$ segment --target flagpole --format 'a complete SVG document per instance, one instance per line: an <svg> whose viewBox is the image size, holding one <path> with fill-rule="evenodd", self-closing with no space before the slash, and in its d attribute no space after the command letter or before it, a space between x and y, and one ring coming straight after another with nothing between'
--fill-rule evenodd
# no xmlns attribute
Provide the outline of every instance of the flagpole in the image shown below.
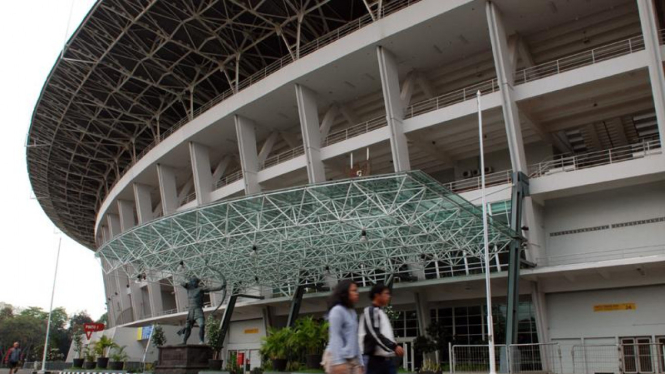
<svg viewBox="0 0 665 374"><path fill-rule="evenodd" d="M50 304L47 327L43 356L42 363L42 367L39 373L45 373L45 365L47 357L49 337L50 333L51 319L53 307L53 303L57 276L58 271L59 259L60 255L61 243L62 238L60 237L59 239L55 270L53 282L51 299Z"/></svg>
<svg viewBox="0 0 665 374"><path fill-rule="evenodd" d="M488 238L487 206L486 202L485 179L484 153L481 96L481 92L477 90L478 123L479 131L481 182L481 188L483 224L483 242L484 248L485 270L486 295L487 311L488 340L489 360L490 374L496 374L495 349L492 308L490 273L490 262Z"/></svg>

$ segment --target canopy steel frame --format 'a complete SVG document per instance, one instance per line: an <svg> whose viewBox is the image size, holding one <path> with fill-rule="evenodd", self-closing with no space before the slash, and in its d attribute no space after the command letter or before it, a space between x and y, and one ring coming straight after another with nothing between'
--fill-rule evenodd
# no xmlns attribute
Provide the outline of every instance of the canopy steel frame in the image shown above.
<svg viewBox="0 0 665 374"><path fill-rule="evenodd" d="M411 276L412 269L425 267L433 260L451 267L460 266L467 260L483 261L482 217L480 209L447 189L420 170L401 173L343 180L276 191L219 202L162 218L134 228L117 236L100 248L98 255L109 265L103 270L108 273L119 269L149 276L153 282L168 279L179 272L179 263L184 262L189 272L203 279L217 279L215 270L223 273L233 288L261 286L279 295L290 296L301 285L312 287L326 283L326 277L362 279L372 283L385 282L389 276ZM498 255L507 253L509 244L518 236L506 224L489 219L490 262L494 263Z"/></svg>

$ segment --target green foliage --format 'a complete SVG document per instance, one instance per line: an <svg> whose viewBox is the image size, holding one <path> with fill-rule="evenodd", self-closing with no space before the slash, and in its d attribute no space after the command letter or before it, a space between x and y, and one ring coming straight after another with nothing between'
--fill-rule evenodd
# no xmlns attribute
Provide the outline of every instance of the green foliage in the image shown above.
<svg viewBox="0 0 665 374"><path fill-rule="evenodd" d="M83 339L81 334L83 333L82 329L77 328L73 331L73 335L72 339L74 347L74 351L76 352L77 356L77 358L82 358L83 344Z"/></svg>
<svg viewBox="0 0 665 374"><path fill-rule="evenodd" d="M206 322L206 335L208 339L208 345L212 348L213 352L213 359L217 359L220 352L223 347L223 340L224 338L221 334L221 329L220 322L213 317L212 313L208 318Z"/></svg>
<svg viewBox="0 0 665 374"><path fill-rule="evenodd" d="M121 346L116 345L112 350L110 357L111 361L119 362L123 362L127 360L129 357L125 351L126 347L125 345Z"/></svg>
<svg viewBox="0 0 665 374"><path fill-rule="evenodd" d="M287 359L291 347L288 343L292 342L293 329L286 327L285 328L279 329L272 328L269 332L268 336L263 338L262 346L260 351L262 355L271 359Z"/></svg>
<svg viewBox="0 0 665 374"><path fill-rule="evenodd" d="M86 346L84 350L85 361L90 362L95 362L96 360L96 355L94 349L90 349L92 348L90 346Z"/></svg>
<svg viewBox="0 0 665 374"><path fill-rule="evenodd" d="M104 315L99 316L101 317L96 321L94 322L99 323L105 323L103 324L108 325L108 317L107 313L102 314Z"/></svg>
<svg viewBox="0 0 665 374"><path fill-rule="evenodd" d="M104 358L108 352L108 349L117 347L117 344L110 338L105 335L102 335L99 340L94 343L94 351L97 356Z"/></svg>
<svg viewBox="0 0 665 374"><path fill-rule="evenodd" d="M323 322L315 319L311 316L297 319L295 328L290 338L289 345L293 350L310 355L322 354L328 341L328 330L329 326L327 322Z"/></svg>
<svg viewBox="0 0 665 374"><path fill-rule="evenodd" d="M166 344L167 340L164 334L162 327L158 324L157 324L153 326L153 330L151 338L152 344L156 347L160 347Z"/></svg>
<svg viewBox="0 0 665 374"><path fill-rule="evenodd" d="M241 372L241 369L237 362L237 355L236 353L232 353L229 355L229 359L226 364L226 371L229 371L230 373L237 374Z"/></svg>
<svg viewBox="0 0 665 374"><path fill-rule="evenodd" d="M0 347L5 347L9 346L15 342L19 342L27 360L41 359L48 318L48 313L37 307L30 307L18 313L14 313L13 307L5 307L0 312ZM70 337L65 329L68 319L65 309L61 308L57 308L52 311L50 340L49 347L57 349L56 353L49 351L46 355L56 357L64 357L69 348L71 341Z"/></svg>

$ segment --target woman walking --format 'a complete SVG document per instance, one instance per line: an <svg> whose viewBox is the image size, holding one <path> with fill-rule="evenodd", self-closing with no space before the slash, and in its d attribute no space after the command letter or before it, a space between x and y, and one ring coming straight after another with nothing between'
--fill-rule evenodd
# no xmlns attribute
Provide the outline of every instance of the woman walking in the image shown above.
<svg viewBox="0 0 665 374"><path fill-rule="evenodd" d="M358 287L352 280L343 280L337 284L329 300L329 311L328 315L329 325L329 343L324 354L323 363L326 373L331 374L362 374L364 371L358 339L358 320L357 315L353 307L359 299Z"/></svg>

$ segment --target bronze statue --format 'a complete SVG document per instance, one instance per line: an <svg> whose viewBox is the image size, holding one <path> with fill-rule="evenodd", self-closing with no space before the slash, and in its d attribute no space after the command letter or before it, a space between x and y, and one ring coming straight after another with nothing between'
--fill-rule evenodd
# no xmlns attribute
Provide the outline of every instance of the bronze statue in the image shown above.
<svg viewBox="0 0 665 374"><path fill-rule="evenodd" d="M204 287L201 282L197 277L193 277L187 282L180 285L187 290L188 298L188 314L185 327L178 331L178 335L184 334L182 344L185 345L190 336L192 327L193 327L195 322L199 325L199 332L200 344L204 344L205 332L205 320L203 311L204 293L216 292L225 288L225 284L217 288Z"/></svg>

